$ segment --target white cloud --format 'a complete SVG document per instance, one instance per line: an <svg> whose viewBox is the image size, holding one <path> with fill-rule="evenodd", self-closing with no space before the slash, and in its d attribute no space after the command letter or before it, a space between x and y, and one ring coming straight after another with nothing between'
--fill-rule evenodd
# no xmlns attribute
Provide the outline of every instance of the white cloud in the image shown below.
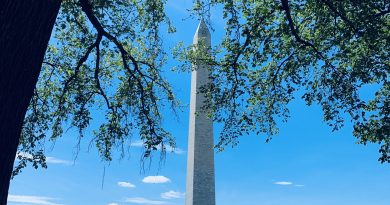
<svg viewBox="0 0 390 205"><path fill-rule="evenodd" d="M110 203L107 205L120 205L117 203Z"/></svg>
<svg viewBox="0 0 390 205"><path fill-rule="evenodd" d="M294 185L297 187L304 187L306 185L296 184L298 185Z"/></svg>
<svg viewBox="0 0 390 205"><path fill-rule="evenodd" d="M168 199L179 198L183 198L185 194L183 193L178 192L170 190L170 191L163 193L161 193L161 198Z"/></svg>
<svg viewBox="0 0 390 205"><path fill-rule="evenodd" d="M278 182L274 182L274 184L279 185L292 185L293 183L292 182L284 181L280 181Z"/></svg>
<svg viewBox="0 0 390 205"><path fill-rule="evenodd" d="M46 163L51 164L56 164L69 165L73 165L74 163L74 162L67 160L59 159L55 157L46 157ZM26 158L28 159L32 159L34 158L32 154L25 152L17 152L16 156L16 160L18 160L18 157ZM37 160L36 158L35 160Z"/></svg>
<svg viewBox="0 0 390 205"><path fill-rule="evenodd" d="M16 157L20 157L19 156L23 158L32 159L33 159L33 157L30 153L24 152L17 152Z"/></svg>
<svg viewBox="0 0 390 205"><path fill-rule="evenodd" d="M170 179L164 176L149 176L145 177L142 181L142 182L147 183L166 183L171 181Z"/></svg>
<svg viewBox="0 0 390 205"><path fill-rule="evenodd" d="M180 148L174 148L168 145L167 147L166 145L166 151L170 153L180 154L184 154L186 152Z"/></svg>
<svg viewBox="0 0 390 205"><path fill-rule="evenodd" d="M73 165L74 163L74 162L67 160L60 159L53 157L46 157L46 162L49 164L56 164L69 165Z"/></svg>
<svg viewBox="0 0 390 205"><path fill-rule="evenodd" d="M143 147L144 145L144 144L141 140L137 140L137 141L131 143L131 146L138 147Z"/></svg>
<svg viewBox="0 0 390 205"><path fill-rule="evenodd" d="M125 202L137 204L155 205L159 205L170 204L170 203L163 201L161 201L151 200L139 197L135 197L137 198L127 198L126 197Z"/></svg>
<svg viewBox="0 0 390 205"><path fill-rule="evenodd" d="M174 148L169 145L165 145L166 150L168 153L183 154L186 152L180 148ZM136 147L144 147L144 145L143 141L139 140L136 141L131 143L131 146ZM161 146L158 146L157 149L160 150L161 150Z"/></svg>
<svg viewBox="0 0 390 205"><path fill-rule="evenodd" d="M118 182L118 184L117 182L118 186L126 188L133 188L137 187L133 184L129 182Z"/></svg>
<svg viewBox="0 0 390 205"><path fill-rule="evenodd" d="M18 195L8 195L8 202L22 203L26 205L61 205L57 203L52 202L56 199L53 198L40 196L36 196Z"/></svg>

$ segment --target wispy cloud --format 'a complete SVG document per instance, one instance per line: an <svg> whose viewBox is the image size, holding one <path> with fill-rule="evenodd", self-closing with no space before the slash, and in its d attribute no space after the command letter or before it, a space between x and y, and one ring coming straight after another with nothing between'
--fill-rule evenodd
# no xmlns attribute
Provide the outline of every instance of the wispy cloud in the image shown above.
<svg viewBox="0 0 390 205"><path fill-rule="evenodd" d="M72 165L75 163L72 161L60 159L53 157L46 157L46 162L49 164L57 164L68 165Z"/></svg>
<svg viewBox="0 0 390 205"><path fill-rule="evenodd" d="M30 159L33 159L33 156L30 154L26 152L17 152L16 157L16 158L19 157Z"/></svg>
<svg viewBox="0 0 390 205"><path fill-rule="evenodd" d="M166 150L168 153L183 154L186 152L183 149L179 148L174 148L169 145L165 145ZM136 141L131 143L131 146L136 147L144 147L144 143L140 140L138 140ZM161 146L158 146L157 149L160 150L161 150Z"/></svg>
<svg viewBox="0 0 390 205"><path fill-rule="evenodd" d="M110 203L107 205L120 205L117 203Z"/></svg>
<svg viewBox="0 0 390 205"><path fill-rule="evenodd" d="M289 186L292 185L296 187L303 187L306 185L300 184L294 184L293 182L287 181L276 181L278 182L274 182L273 184L285 186Z"/></svg>
<svg viewBox="0 0 390 205"><path fill-rule="evenodd" d="M143 147L144 145L144 144L141 140L137 140L137 141L131 143L131 146L136 147Z"/></svg>
<svg viewBox="0 0 390 205"><path fill-rule="evenodd" d="M170 179L164 176L149 176L145 177L142 181L142 182L147 183L166 183L171 181Z"/></svg>
<svg viewBox="0 0 390 205"><path fill-rule="evenodd" d="M51 164L57 164L68 165L72 165L75 163L72 161L66 160L48 156L47 158L46 156L46 163ZM18 159L18 157L29 159L34 159L33 155L29 153L25 152L17 152L16 157L17 161Z"/></svg>
<svg viewBox="0 0 390 205"><path fill-rule="evenodd" d="M183 198L185 194L180 192L175 192L177 191L170 190L170 191L162 193L161 194L161 198L166 199Z"/></svg>
<svg viewBox="0 0 390 205"><path fill-rule="evenodd" d="M161 205L170 204L170 203L163 201L151 200L139 197L134 197L136 198L127 198L126 197L125 202L129 203L138 204L155 205Z"/></svg>
<svg viewBox="0 0 390 205"><path fill-rule="evenodd" d="M126 188L133 188L137 187L133 184L129 182L118 182L118 184L117 182L118 186Z"/></svg>
<svg viewBox="0 0 390 205"><path fill-rule="evenodd" d="M177 154L183 154L186 152L180 148L172 148L171 146L167 146L166 148L167 152L169 152Z"/></svg>
<svg viewBox="0 0 390 205"><path fill-rule="evenodd" d="M279 185L285 185L283 186L288 185L292 185L293 183L292 182L284 181L277 181L279 182L274 182L274 184Z"/></svg>
<svg viewBox="0 0 390 205"><path fill-rule="evenodd" d="M59 204L54 202L56 199L48 197L38 196L19 195L8 195L8 202L21 203L25 204L26 205L61 205Z"/></svg>

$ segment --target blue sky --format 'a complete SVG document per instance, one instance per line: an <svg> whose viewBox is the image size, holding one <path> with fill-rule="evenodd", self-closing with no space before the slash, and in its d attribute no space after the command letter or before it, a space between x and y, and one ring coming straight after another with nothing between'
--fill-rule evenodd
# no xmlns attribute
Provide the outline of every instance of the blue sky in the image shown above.
<svg viewBox="0 0 390 205"><path fill-rule="evenodd" d="M241 137L239 146L215 155L216 171L216 199L218 205L372 205L390 205L390 164L380 164L377 160L379 156L377 145L357 145L352 134L352 127L349 123L340 131L332 133L322 120L322 114L318 106L308 107L298 98L290 104L291 117L287 123L280 125L280 134L269 143L265 143L265 136L250 135ZM9 205L123 205L130 204L162 205L166 204L183 205L185 189L187 136L188 130L188 106L179 113L179 120L171 117L170 113L166 113L164 125L176 137L178 149L167 154L165 162L160 166L158 156L153 159L150 169L143 173L140 168L141 147L135 135L129 155L122 159L115 158L110 164L102 162L94 148L88 149L89 139L83 141L76 162L74 159L77 132L70 131L57 141L53 149L47 152L49 169L39 169L27 168L11 182L9 201ZM190 44L198 22L189 18L185 9L191 7L191 0L168 1L167 11L177 28L177 33L164 39L168 50L177 41L183 41L186 45ZM185 105L189 104L190 90L190 73L167 73L167 77L171 82L178 97ZM224 30L219 13L214 12L212 18L215 30L212 34L214 44L220 40ZM215 125L216 134L221 129L220 125ZM174 66L174 62L170 61L168 66ZM372 91L368 89L365 94L369 95Z"/></svg>

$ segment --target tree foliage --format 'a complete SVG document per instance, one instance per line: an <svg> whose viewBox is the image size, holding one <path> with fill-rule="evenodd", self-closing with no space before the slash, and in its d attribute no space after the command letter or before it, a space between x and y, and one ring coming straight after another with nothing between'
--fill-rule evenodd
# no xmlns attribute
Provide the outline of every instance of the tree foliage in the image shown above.
<svg viewBox="0 0 390 205"><path fill-rule="evenodd" d="M206 19L210 19L210 11L214 7L222 7L226 32L221 44L216 46L210 56L200 53L194 52L192 48L180 48L176 51L179 59L204 60L213 66L212 77L213 82L202 89L208 96L208 104L206 108L211 110L214 121L222 123L224 127L216 147L222 151L226 145L237 145L239 136L251 133L266 133L268 142L278 132L277 123L278 119L287 120L289 113L288 104L299 95L308 105L317 104L322 107L324 120L334 131L339 129L345 124L345 120L351 120L354 126L353 133L359 143L364 144L369 142L380 144L380 162L390 162L390 64L389 60L390 40L390 2L385 0L381 1L342 1L320 0L316 1L282 0L204 0L195 2L194 12ZM361 94L363 89L370 86L379 88L368 100ZM183 64L183 69L190 69L189 64Z"/></svg>
<svg viewBox="0 0 390 205"><path fill-rule="evenodd" d="M25 118L18 154L19 161L14 170L14 175L18 173L31 161L36 169L39 165L46 167L44 152L46 139L54 140L63 135L68 127L77 129L80 141L92 120L93 111L104 117L99 126L93 133L93 142L104 160L110 161L112 157L111 153L113 148L119 148L123 151L129 144L132 133L138 133L145 144L144 157L149 157L153 150L161 149L163 153L167 144L175 148L175 142L171 135L161 127L161 110L167 105L174 109L177 102L168 83L162 76L162 66L166 60L166 54L163 50L160 35L160 29L165 26L169 32L175 31L164 12L165 1L161 0L124 1L108 0L64 0L55 27L52 39L47 51L39 80L27 114Z"/></svg>
<svg viewBox="0 0 390 205"><path fill-rule="evenodd" d="M226 24L226 33L221 45L217 45L211 53L194 51L192 47L178 49L173 53L184 62L183 69L191 70L190 63L200 59L213 66L211 78L214 82L201 89L207 96L207 108L215 122L223 123L224 127L216 147L222 151L226 145L237 145L239 136L251 133L266 133L269 139L278 132L277 123L278 118L285 120L289 117L288 103L300 94L308 105L315 103L322 107L325 122L335 130L343 126L346 119L350 119L354 125L353 135L363 144L370 142L380 144L381 162L390 162L390 86L389 82L390 4L387 0L377 1L364 0L352 1L310 0L306 1L292 0L194 0L193 14L209 20L211 7L221 7ZM34 156L19 155L20 160L15 174L30 161L45 166L45 159L42 150L45 139L55 139L63 134L64 124L77 128L81 139L91 120L91 110L99 109L106 119L94 133L93 140L104 160L111 160L111 152L113 147L124 147L131 134L138 131L145 143L145 157L149 157L152 151L167 143L174 147L174 139L161 126L161 109L165 104L175 108L176 102L169 84L162 76L166 56L160 36L160 31L163 26L170 32L175 31L164 11L165 0L131 0L127 1L107 0L64 0L52 40L47 52L41 75L25 121L19 150ZM361 90L366 86L379 87L370 100L363 100Z"/></svg>

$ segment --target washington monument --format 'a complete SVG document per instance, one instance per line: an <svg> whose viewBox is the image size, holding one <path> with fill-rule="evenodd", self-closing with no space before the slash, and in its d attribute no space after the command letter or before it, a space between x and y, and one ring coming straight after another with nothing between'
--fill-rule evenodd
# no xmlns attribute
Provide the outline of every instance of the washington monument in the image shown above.
<svg viewBox="0 0 390 205"><path fill-rule="evenodd" d="M186 195L186 205L215 205L215 179L214 175L213 125L212 119L207 118L205 113L201 111L205 98L203 94L199 93L199 88L209 82L209 68L204 64L200 63L193 65L191 84L190 114L189 125L188 153L187 166ZM211 35L206 25L202 19L194 36L193 42L196 46L200 41L205 42L206 46L211 47Z"/></svg>

